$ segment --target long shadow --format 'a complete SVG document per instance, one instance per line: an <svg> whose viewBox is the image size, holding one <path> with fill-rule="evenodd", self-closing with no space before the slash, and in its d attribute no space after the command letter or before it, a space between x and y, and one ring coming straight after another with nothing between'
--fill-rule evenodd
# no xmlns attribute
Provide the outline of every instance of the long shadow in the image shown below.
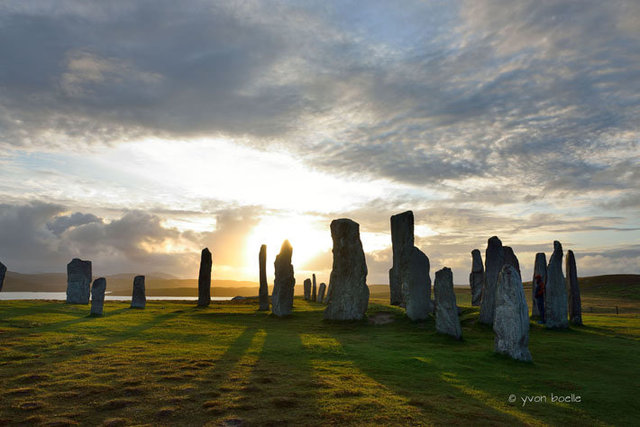
<svg viewBox="0 0 640 427"><path fill-rule="evenodd" d="M27 314L41 313L55 307L60 307L64 303L56 302L52 302L52 303L41 305L25 307L4 307L0 303L0 320L21 316Z"/></svg>

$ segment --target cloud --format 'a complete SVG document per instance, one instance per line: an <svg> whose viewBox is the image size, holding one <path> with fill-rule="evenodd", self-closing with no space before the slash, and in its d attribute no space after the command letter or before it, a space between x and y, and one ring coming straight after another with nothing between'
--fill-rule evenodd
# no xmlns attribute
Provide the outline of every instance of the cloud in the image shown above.
<svg viewBox="0 0 640 427"><path fill-rule="evenodd" d="M47 223L47 228L51 231L56 235L59 235L70 228L79 226L95 222L102 222L101 219L92 214L84 214L80 212L76 212L71 215L63 216L59 216L55 217L52 221Z"/></svg>

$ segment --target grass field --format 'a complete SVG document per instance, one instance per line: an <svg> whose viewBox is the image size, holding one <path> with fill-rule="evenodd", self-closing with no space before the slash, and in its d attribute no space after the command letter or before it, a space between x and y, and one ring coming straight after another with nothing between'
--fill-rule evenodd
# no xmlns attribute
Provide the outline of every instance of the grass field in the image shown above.
<svg viewBox="0 0 640 427"><path fill-rule="evenodd" d="M380 326L368 322L334 323L322 321L323 306L296 298L294 315L283 320L257 310L253 301L219 303L203 310L190 303L149 302L146 310L130 310L127 303L107 302L104 317L87 317L89 307L46 301L0 301L0 424L57 425L258 425L341 425L356 424L387 425L473 424L496 425L633 425L640 419L640 400L637 395L640 360L640 317L636 314L584 314L585 326L564 331L548 331L533 323L529 340L534 363L521 363L493 354L493 330L476 323L478 309L466 307L462 316L464 341L458 342L435 333L434 321L411 323L401 310L376 299L371 300L368 315L381 311L392 312L396 321ZM551 402L551 395L573 396L581 402L562 403ZM548 401L522 404L525 396ZM516 401L510 404L508 396L515 395Z"/></svg>

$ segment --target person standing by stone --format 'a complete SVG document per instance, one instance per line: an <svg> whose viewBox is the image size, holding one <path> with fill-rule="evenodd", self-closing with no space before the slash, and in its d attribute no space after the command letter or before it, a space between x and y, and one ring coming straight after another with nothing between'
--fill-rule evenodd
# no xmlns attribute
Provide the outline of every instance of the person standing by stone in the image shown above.
<svg viewBox="0 0 640 427"><path fill-rule="evenodd" d="M578 326L583 325L581 314L581 300L578 282L576 263L574 253L570 249L567 253L565 269L566 275L566 287L568 290L568 303L569 317L571 324Z"/></svg>
<svg viewBox="0 0 640 427"><path fill-rule="evenodd" d="M277 316L281 317L290 315L292 313L295 284L294 269L291 263L292 253L293 249L288 240L285 240L282 245L280 253L276 257L274 264L275 271L274 286L272 297L272 313Z"/></svg>
<svg viewBox="0 0 640 427"><path fill-rule="evenodd" d="M359 320L364 318L368 306L369 294L369 289L366 283L367 269L365 257L359 233L359 224L349 219L338 219L332 221L330 228L333 242L333 263L330 278L330 296L327 307L324 312L324 319L331 320Z"/></svg>
<svg viewBox="0 0 640 427"><path fill-rule="evenodd" d="M494 352L504 354L521 361L531 361L532 358L528 348L529 336L529 326L528 309L521 279L515 267L511 264L505 264L499 275L496 291L495 317L493 324L493 329L495 334L494 343Z"/></svg>
<svg viewBox="0 0 640 427"><path fill-rule="evenodd" d="M91 289L91 310L90 314L93 316L102 316L105 296L106 286L106 278L97 278L93 283Z"/></svg>
<svg viewBox="0 0 640 427"><path fill-rule="evenodd" d="M565 280L562 271L563 251L560 242L554 240L554 250L549 262L547 270L547 281L545 285L545 324L548 329L563 329L568 328L568 306L567 291L565 285Z"/></svg>
<svg viewBox="0 0 640 427"><path fill-rule="evenodd" d="M537 318L541 315L538 304L535 303L537 297L536 282L536 276L540 276L542 283L546 285L547 277L547 268L546 257L545 253L537 253L535 259L534 270L532 284L532 318ZM544 289L543 291L543 299L544 297ZM543 304L544 306L544 299Z"/></svg>
<svg viewBox="0 0 640 427"><path fill-rule="evenodd" d="M489 238L485 256L485 271L483 285L481 305L479 318L479 322L488 325L492 325L495 311L495 295L498 276L504 264L504 251L501 240L496 236Z"/></svg>
<svg viewBox="0 0 640 427"><path fill-rule="evenodd" d="M453 284L452 270L446 267L436 272L434 286L435 302L436 332L449 335L459 340L463 338L461 329Z"/></svg>
<svg viewBox="0 0 640 427"><path fill-rule="evenodd" d="M0 291L2 291L3 284L7 268L1 261L0 263Z"/></svg>
<svg viewBox="0 0 640 427"><path fill-rule="evenodd" d="M402 293L402 281L406 270L408 261L414 246L414 216L412 211L408 211L391 216L390 222L391 226L392 252L393 256L392 267L389 272L390 288L390 304L398 306L402 305L404 301Z"/></svg>
<svg viewBox="0 0 640 427"><path fill-rule="evenodd" d="M204 307L209 306L211 301L211 286L212 264L212 255L208 248L204 248L201 253L201 258L198 283L198 307Z"/></svg>
<svg viewBox="0 0 640 427"><path fill-rule="evenodd" d="M307 278L306 278L303 283L304 300L310 301L311 299L311 279Z"/></svg>
<svg viewBox="0 0 640 427"><path fill-rule="evenodd" d="M259 255L259 311L269 311L269 304L268 287L266 271L266 254L267 246L263 244L260 248Z"/></svg>
<svg viewBox="0 0 640 427"><path fill-rule="evenodd" d="M316 279L316 275L314 274L312 274L312 286L311 301L316 302L317 300L317 294Z"/></svg>
<svg viewBox="0 0 640 427"><path fill-rule="evenodd" d="M545 291L545 284L540 273L534 277L532 284L534 291L534 297L533 304L538 306L537 310L539 318L541 319L537 322L544 325L545 321L545 309L544 305Z"/></svg>
<svg viewBox="0 0 640 427"><path fill-rule="evenodd" d="M414 321L425 320L433 310L431 306L431 282L429 274L430 266L428 257L418 248L414 247L410 255L408 262L408 266L403 283L403 287L402 291L404 298L406 313L409 318Z"/></svg>
<svg viewBox="0 0 640 427"><path fill-rule="evenodd" d="M146 305L145 282L145 275L139 275L135 277L133 283L133 290L132 297L131 308L137 308L144 309Z"/></svg>
<svg viewBox="0 0 640 427"><path fill-rule="evenodd" d="M91 282L92 278L92 266L91 261L84 261L75 257L71 262L67 264L67 280L66 303L69 304L89 304Z"/></svg>
<svg viewBox="0 0 640 427"><path fill-rule="evenodd" d="M323 281L319 286L318 298L318 302L320 303L324 303L325 301L326 285Z"/></svg>
<svg viewBox="0 0 640 427"><path fill-rule="evenodd" d="M484 275L484 268L482 260L480 251L478 249L474 249L471 253L472 257L472 265L471 272L469 277L469 281L471 289L472 303L471 301L472 306L480 306L481 302L482 294L482 290Z"/></svg>

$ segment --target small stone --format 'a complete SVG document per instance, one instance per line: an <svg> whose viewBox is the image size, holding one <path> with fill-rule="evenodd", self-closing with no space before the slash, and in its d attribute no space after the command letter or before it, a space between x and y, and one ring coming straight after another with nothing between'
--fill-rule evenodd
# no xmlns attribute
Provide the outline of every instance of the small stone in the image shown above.
<svg viewBox="0 0 640 427"><path fill-rule="evenodd" d="M316 302L317 300L317 295L316 278L315 274L312 274L312 283L311 301Z"/></svg>
<svg viewBox="0 0 640 427"><path fill-rule="evenodd" d="M208 248L204 248L201 253L201 258L198 283L198 307L205 307L211 304L211 285L212 263L212 255Z"/></svg>
<svg viewBox="0 0 640 427"><path fill-rule="evenodd" d="M435 276L434 291L435 296L436 332L449 335L459 340L462 339L462 334L454 290L453 285L453 278L451 269L446 267L436 272Z"/></svg>
<svg viewBox="0 0 640 427"><path fill-rule="evenodd" d="M292 314L295 284L294 269L291 263L292 253L292 247L288 240L284 240L280 252L276 257L274 264L275 273L273 294L272 295L272 313L277 316L286 316Z"/></svg>
<svg viewBox="0 0 640 427"><path fill-rule="evenodd" d="M403 276L406 271L408 261L414 246L414 216L412 211L408 211L391 216L390 220L391 228L392 250L393 255L392 264L392 268L389 272L390 280L390 301L391 305L401 306L404 302L402 291L402 286Z"/></svg>
<svg viewBox="0 0 640 427"><path fill-rule="evenodd" d="M537 253L535 258L533 278L532 279L532 308L531 312L533 318L540 318L540 313L539 308L536 302L536 276L540 275L542 283L546 284L547 280L547 268L546 257L545 253Z"/></svg>
<svg viewBox="0 0 640 427"><path fill-rule="evenodd" d="M75 257L67 266L67 288L66 303L71 304L88 304L90 296L90 289L92 277L92 266L91 261L84 261Z"/></svg>
<svg viewBox="0 0 640 427"><path fill-rule="evenodd" d="M6 274L7 268L1 261L0 264L0 291L2 291L4 280Z"/></svg>
<svg viewBox="0 0 640 427"><path fill-rule="evenodd" d="M565 285L565 279L562 270L563 251L560 242L554 240L554 250L549 262L547 270L547 278L545 298L545 326L550 329L563 329L568 328L568 304L567 291Z"/></svg>
<svg viewBox="0 0 640 427"><path fill-rule="evenodd" d="M414 321L423 320L427 318L432 311L430 300L431 292L431 282L429 274L430 267L429 258L419 249L414 247L410 255L408 262L408 267L404 277L402 293L403 293L407 317Z"/></svg>
<svg viewBox="0 0 640 427"><path fill-rule="evenodd" d="M311 299L311 279L308 278L304 280L303 285L304 296L304 300L308 300L307 301Z"/></svg>
<svg viewBox="0 0 640 427"><path fill-rule="evenodd" d="M106 286L106 278L97 278L93 283L91 289L91 315L97 316L101 316L103 313L103 309L105 296Z"/></svg>
<svg viewBox="0 0 640 427"><path fill-rule="evenodd" d="M581 300L578 280L576 263L574 254L572 250L569 250L567 254L565 270L566 274L566 287L568 290L568 303L569 317L571 324L579 326L583 324L581 314Z"/></svg>
<svg viewBox="0 0 640 427"><path fill-rule="evenodd" d="M318 298L318 302L320 303L324 303L325 301L326 285L323 281L319 286Z"/></svg>
<svg viewBox="0 0 640 427"><path fill-rule="evenodd" d="M145 275L139 275L134 277L133 286L132 299L131 308L139 308L144 309L146 305L145 282Z"/></svg>
<svg viewBox="0 0 640 427"><path fill-rule="evenodd" d="M495 293L498 276L504 264L504 251L501 240L496 236L489 238L485 256L485 273L483 283L482 297L480 309L479 322L488 325L492 325L495 311Z"/></svg>
<svg viewBox="0 0 640 427"><path fill-rule="evenodd" d="M266 254L267 246L263 244L260 248L259 255L259 311L269 311L269 302L268 287L266 269Z"/></svg>
<svg viewBox="0 0 640 427"><path fill-rule="evenodd" d="M472 306L480 306L481 302L482 294L482 290L484 275L484 268L482 260L480 251L478 249L474 249L471 253L472 257L472 265L471 272L469 278L469 282L471 290L472 300Z"/></svg>

